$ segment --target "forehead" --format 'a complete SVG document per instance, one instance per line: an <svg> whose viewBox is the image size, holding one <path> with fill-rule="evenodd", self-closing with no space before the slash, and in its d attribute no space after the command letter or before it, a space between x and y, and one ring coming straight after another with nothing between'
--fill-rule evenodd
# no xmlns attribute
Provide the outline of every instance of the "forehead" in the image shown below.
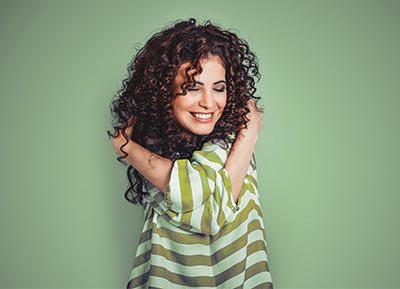
<svg viewBox="0 0 400 289"><path fill-rule="evenodd" d="M193 78L197 81L201 81L201 79L205 81L208 80L212 80L218 78L218 80L225 80L225 68L221 59L217 56L211 56L200 59L200 65L202 69L201 74L196 74ZM179 68L176 76L174 80L175 83L181 83L187 80L186 74L187 68L192 64L189 62L184 62ZM187 73L190 77L191 76L196 73L197 69L196 68L190 69Z"/></svg>

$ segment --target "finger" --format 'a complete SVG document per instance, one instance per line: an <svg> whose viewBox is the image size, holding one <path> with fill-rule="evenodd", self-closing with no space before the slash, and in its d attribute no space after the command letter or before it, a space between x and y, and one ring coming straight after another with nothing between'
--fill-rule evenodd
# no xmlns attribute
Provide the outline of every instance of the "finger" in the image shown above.
<svg viewBox="0 0 400 289"><path fill-rule="evenodd" d="M132 126L136 123L137 119L137 117L138 116L134 115L130 117L128 121L128 126Z"/></svg>
<svg viewBox="0 0 400 289"><path fill-rule="evenodd" d="M260 112L264 112L263 111L262 107L254 102L254 106L256 111Z"/></svg>
<svg viewBox="0 0 400 289"><path fill-rule="evenodd" d="M133 128L134 127L137 120L137 117L138 116L134 115L130 117L127 122L127 126L124 128L121 127L119 130L122 135L123 130L129 137L132 134Z"/></svg>
<svg viewBox="0 0 400 289"><path fill-rule="evenodd" d="M257 105L254 103L251 107L251 109L252 111L257 113L262 112L262 111L261 107Z"/></svg>
<svg viewBox="0 0 400 289"><path fill-rule="evenodd" d="M247 108L251 110L251 111L255 110L256 106L255 108L255 103L253 99L249 99L247 103Z"/></svg>
<svg viewBox="0 0 400 289"><path fill-rule="evenodd" d="M248 105L255 105L255 102L253 98L250 98L248 101Z"/></svg>
<svg viewBox="0 0 400 289"><path fill-rule="evenodd" d="M129 126L123 129L128 136L130 135L133 130L133 126Z"/></svg>

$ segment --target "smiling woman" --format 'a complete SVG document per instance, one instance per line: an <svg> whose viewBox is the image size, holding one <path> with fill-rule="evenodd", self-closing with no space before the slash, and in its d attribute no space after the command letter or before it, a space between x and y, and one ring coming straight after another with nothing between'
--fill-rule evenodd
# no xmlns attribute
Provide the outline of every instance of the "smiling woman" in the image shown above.
<svg viewBox="0 0 400 289"><path fill-rule="evenodd" d="M108 132L119 161L129 165L128 174L130 185L125 194L127 201L144 206L145 220L127 288L273 288L267 256L266 237L259 199L254 149L263 124L261 111L256 104L255 79L259 77L257 59L246 42L230 31L224 30L208 21L198 26L193 18L164 29L150 38L143 48L138 51L128 68L129 76L110 107L115 120L113 133Z"/></svg>
<svg viewBox="0 0 400 289"><path fill-rule="evenodd" d="M218 120L219 120L226 105L227 95L226 90L225 69L219 57L210 55L200 60L202 72L194 77L194 81L185 94L180 90L185 81L185 68L191 64L182 65L178 72L178 74L174 81L173 90L175 97L173 101L173 115L175 120L186 130L196 135L207 135L212 132ZM195 73L190 71L188 73Z"/></svg>

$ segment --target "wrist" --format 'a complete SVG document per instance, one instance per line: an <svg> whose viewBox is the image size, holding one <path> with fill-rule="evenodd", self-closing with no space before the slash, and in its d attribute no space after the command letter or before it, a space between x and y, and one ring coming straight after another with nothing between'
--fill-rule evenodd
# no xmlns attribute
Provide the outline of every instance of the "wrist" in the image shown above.
<svg viewBox="0 0 400 289"><path fill-rule="evenodd" d="M258 133L254 133L246 129L244 130L239 131L239 133L236 139L236 141L248 143L246 144L253 144L255 145L258 140Z"/></svg>
<svg viewBox="0 0 400 289"><path fill-rule="evenodd" d="M121 157L125 157L125 151L128 155L130 150L131 150L132 142L130 139L127 143L125 139L122 141L116 142L114 146L114 149L117 154ZM122 151L121 149L122 147Z"/></svg>

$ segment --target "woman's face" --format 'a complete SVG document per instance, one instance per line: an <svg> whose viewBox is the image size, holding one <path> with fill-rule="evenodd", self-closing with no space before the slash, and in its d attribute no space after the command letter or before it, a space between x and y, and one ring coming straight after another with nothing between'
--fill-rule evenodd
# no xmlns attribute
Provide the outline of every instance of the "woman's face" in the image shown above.
<svg viewBox="0 0 400 289"><path fill-rule="evenodd" d="M210 56L199 61L202 68L202 72L194 77L196 84L194 87L187 87L187 95L178 95L173 102L173 117L181 126L190 132L197 135L206 135L212 132L218 120L219 120L226 105L227 98L225 72L222 62L218 56ZM185 69L190 63L181 65L173 84L173 94L182 93L181 85L186 81Z"/></svg>

